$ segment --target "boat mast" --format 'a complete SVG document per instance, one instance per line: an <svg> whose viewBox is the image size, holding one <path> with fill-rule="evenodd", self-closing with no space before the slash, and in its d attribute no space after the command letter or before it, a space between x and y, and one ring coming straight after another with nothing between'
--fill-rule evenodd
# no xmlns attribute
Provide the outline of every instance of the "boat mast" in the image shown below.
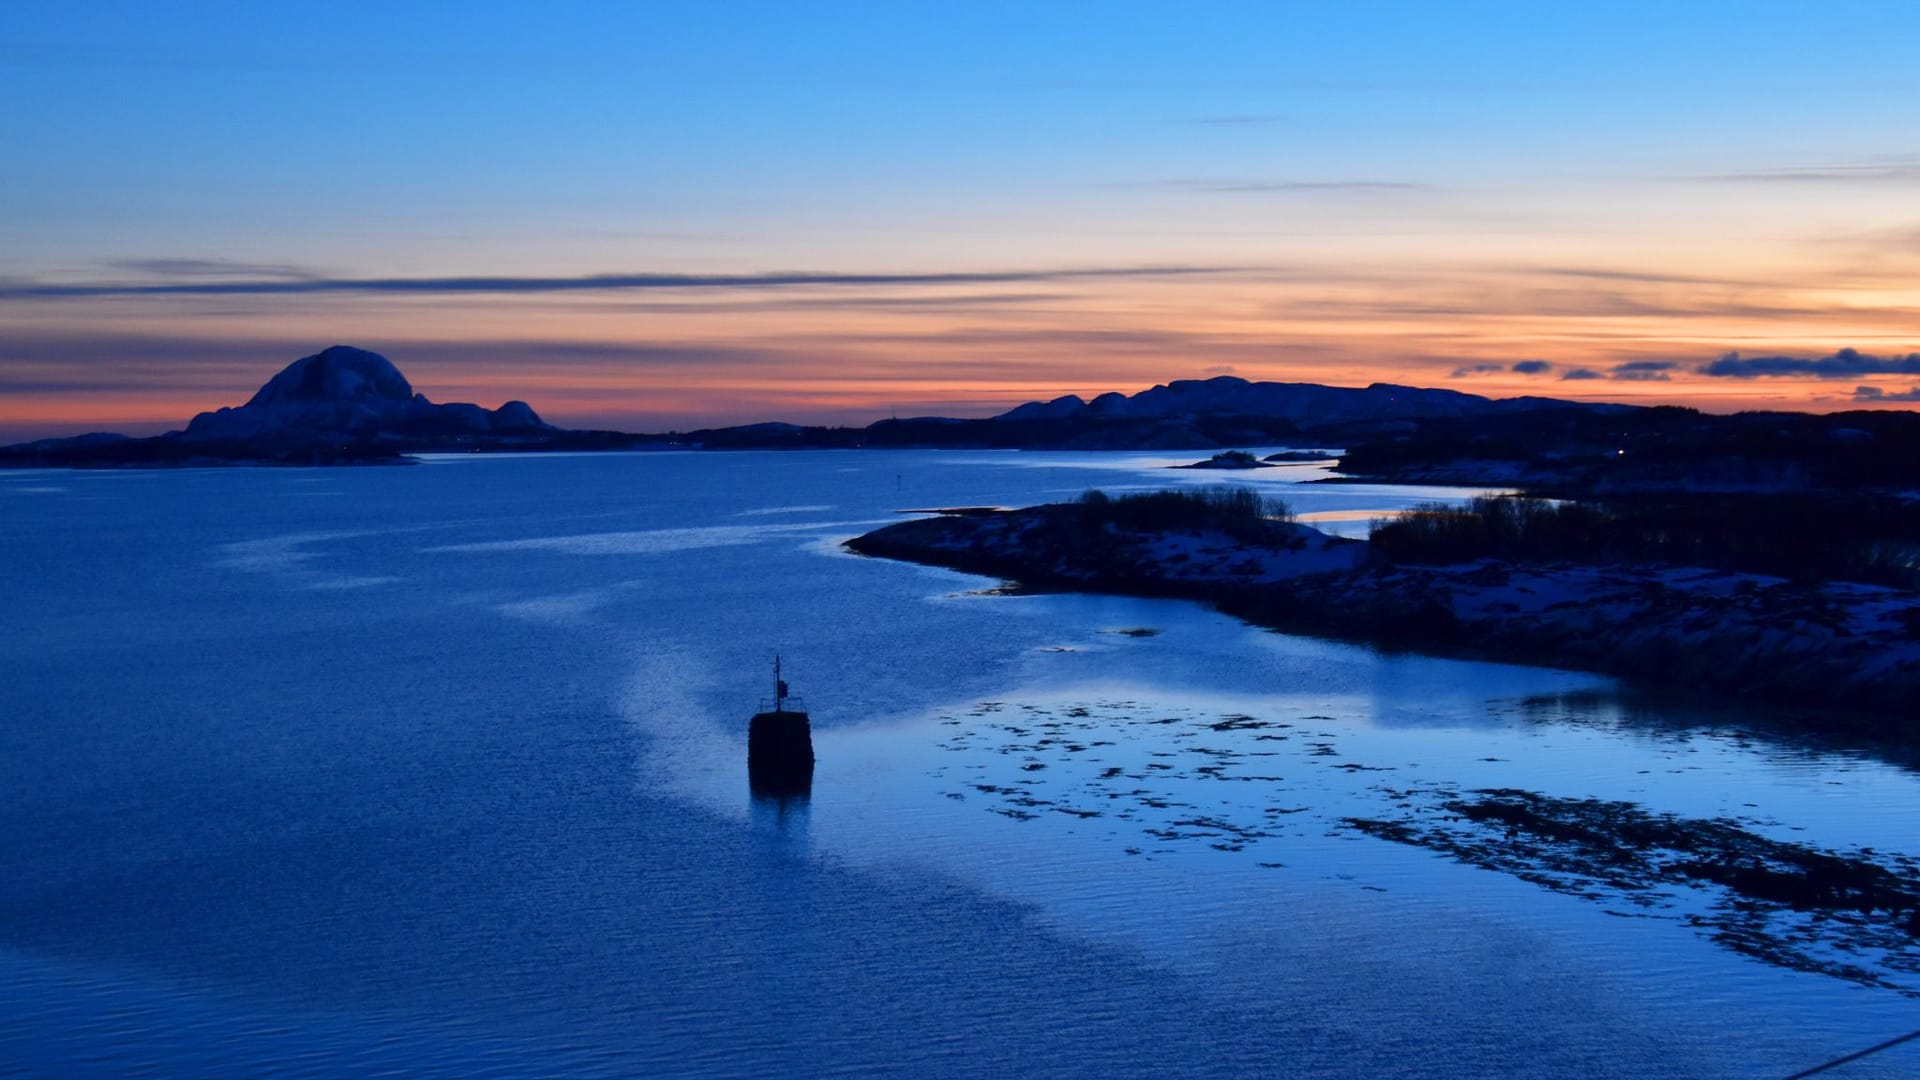
<svg viewBox="0 0 1920 1080"><path fill-rule="evenodd" d="M776 654L774 668L776 694L775 703L775 712L784 711L784 702L788 692L787 685L781 676L781 662L779 654Z"/></svg>

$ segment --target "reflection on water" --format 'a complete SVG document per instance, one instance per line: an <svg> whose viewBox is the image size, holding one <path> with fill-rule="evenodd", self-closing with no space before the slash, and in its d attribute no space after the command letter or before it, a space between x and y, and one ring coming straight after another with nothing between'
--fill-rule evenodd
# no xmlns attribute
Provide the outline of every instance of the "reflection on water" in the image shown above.
<svg viewBox="0 0 1920 1080"><path fill-rule="evenodd" d="M778 773L770 774L765 771L753 771L750 765L749 780L750 793L756 802L767 801L780 802L797 801L803 803L810 797L812 790L812 778L811 769L795 774Z"/></svg>
<svg viewBox="0 0 1920 1080"><path fill-rule="evenodd" d="M1760 702L1691 697L1678 690L1624 687L1534 696L1516 703L1516 713L1530 722L1549 725L1601 723L1624 735L1682 740L1698 737L1723 741L1738 748L1770 756L1781 766L1844 770L1850 760L1888 764L1909 772L1920 772L1920 729L1898 723L1887 716L1797 705L1773 706Z"/></svg>
<svg viewBox="0 0 1920 1080"><path fill-rule="evenodd" d="M803 853L808 845L810 810L809 794L773 794L757 788L751 790L750 805L752 819L757 830L790 840L794 851Z"/></svg>

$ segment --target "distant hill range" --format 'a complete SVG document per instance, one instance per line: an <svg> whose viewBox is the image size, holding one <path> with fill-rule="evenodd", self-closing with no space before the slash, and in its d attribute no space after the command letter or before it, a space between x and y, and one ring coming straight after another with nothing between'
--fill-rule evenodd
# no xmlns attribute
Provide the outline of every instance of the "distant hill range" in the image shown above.
<svg viewBox="0 0 1920 1080"><path fill-rule="evenodd" d="M947 442L967 432L991 444L1069 449L1203 449L1281 442L1302 437L1334 442L1414 432L1423 420L1514 415L1552 409L1610 414L1630 410L1631 406L1586 404L1535 396L1500 400L1444 389L1427 389L1380 383L1358 389L1306 383L1255 382L1223 375L1209 380L1179 380L1134 394L1107 393L1088 401L1073 395L1023 405L988 420L959 422L938 419L881 422L867 431L887 441L928 437Z"/></svg>
<svg viewBox="0 0 1920 1080"><path fill-rule="evenodd" d="M1220 414L1267 417L1316 426L1423 417L1465 416L1520 412L1544 408L1624 409L1628 406L1582 404L1550 398L1531 397L1497 400L1447 389L1426 389L1381 383L1362 388L1346 388L1307 383L1252 382L1230 375L1204 380L1179 380L1128 396L1114 391L1086 401L1075 395L1022 405L994 419L1003 421L1056 420L1161 421Z"/></svg>
<svg viewBox="0 0 1920 1080"><path fill-rule="evenodd" d="M661 434L569 430L548 425L525 402L511 401L491 410L470 403L431 403L384 356L339 344L287 366L242 405L198 414L183 430L143 439L101 433L0 448L0 466L120 466L237 463L375 463L400 461L413 452L663 449L946 448L1081 450L1204 450L1289 444L1344 447L1342 473L1407 482L1508 485L1563 492L1920 485L1920 414L1896 410L1836 414L1760 413L1714 416L1683 408L1581 403L1538 397L1495 399L1450 390L1376 384L1362 388L1250 381L1232 377L1175 381L1130 395L1070 396L1025 404L989 419L891 418L862 427L817 427L774 422Z"/></svg>
<svg viewBox="0 0 1920 1080"><path fill-rule="evenodd" d="M1103 449L1202 449L1282 441L1301 435L1348 439L1416 431L1420 419L1512 415L1547 409L1611 412L1628 407L1585 405L1545 398L1491 399L1453 391L1378 384L1361 389L1285 383L1257 383L1232 377L1174 382L1129 396L1111 392L1088 402L1074 396L1027 404L988 419L917 418L884 420L863 428L813 427L773 422L654 435L561 429L545 423L526 402L510 401L494 409L466 403L434 403L420 393L388 358L363 349L339 344L291 363L263 385L245 404L197 414L184 429L144 439L101 433L27 443L0 449L0 464L97 466L234 462L339 463L393 461L410 452L644 448L673 446L720 449L889 447Z"/></svg>
<svg viewBox="0 0 1920 1080"><path fill-rule="evenodd" d="M1360 389L1301 383L1256 382L1225 376L1206 380L1181 380L1129 395L1108 392L1089 401L1073 395L1026 404L985 420L930 417L883 420L861 428L828 428L773 424L695 431L677 437L709 448L843 447L1052 449L1057 450L1196 450L1282 443L1304 439L1340 444L1416 433L1425 421L1514 416L1551 412L1603 416L1635 411L1634 406L1580 403L1535 396L1500 400L1449 390L1376 384Z"/></svg>

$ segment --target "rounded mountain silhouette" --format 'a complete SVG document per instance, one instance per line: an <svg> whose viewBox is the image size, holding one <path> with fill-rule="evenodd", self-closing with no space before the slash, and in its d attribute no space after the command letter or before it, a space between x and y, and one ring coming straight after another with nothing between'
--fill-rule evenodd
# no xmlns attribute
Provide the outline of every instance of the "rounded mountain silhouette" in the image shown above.
<svg viewBox="0 0 1920 1080"><path fill-rule="evenodd" d="M262 386L244 405L200 413L192 419L182 437L192 440L304 441L319 437L346 437L359 440L389 436L413 439L541 433L553 430L525 402L509 401L493 411L468 402L437 404L418 394L397 367L379 353L343 345L337 345L291 363Z"/></svg>

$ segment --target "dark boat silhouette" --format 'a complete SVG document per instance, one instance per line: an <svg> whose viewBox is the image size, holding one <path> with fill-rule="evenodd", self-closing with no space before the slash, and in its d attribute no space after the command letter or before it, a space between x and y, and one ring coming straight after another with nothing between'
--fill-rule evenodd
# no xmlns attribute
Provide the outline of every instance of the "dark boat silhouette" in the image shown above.
<svg viewBox="0 0 1920 1080"><path fill-rule="evenodd" d="M810 734L810 718L798 700L792 696L781 674L780 659L776 656L774 666L775 695L771 709L763 707L750 721L748 737L748 765L750 785L755 794L774 796L804 795L809 793L815 761Z"/></svg>

